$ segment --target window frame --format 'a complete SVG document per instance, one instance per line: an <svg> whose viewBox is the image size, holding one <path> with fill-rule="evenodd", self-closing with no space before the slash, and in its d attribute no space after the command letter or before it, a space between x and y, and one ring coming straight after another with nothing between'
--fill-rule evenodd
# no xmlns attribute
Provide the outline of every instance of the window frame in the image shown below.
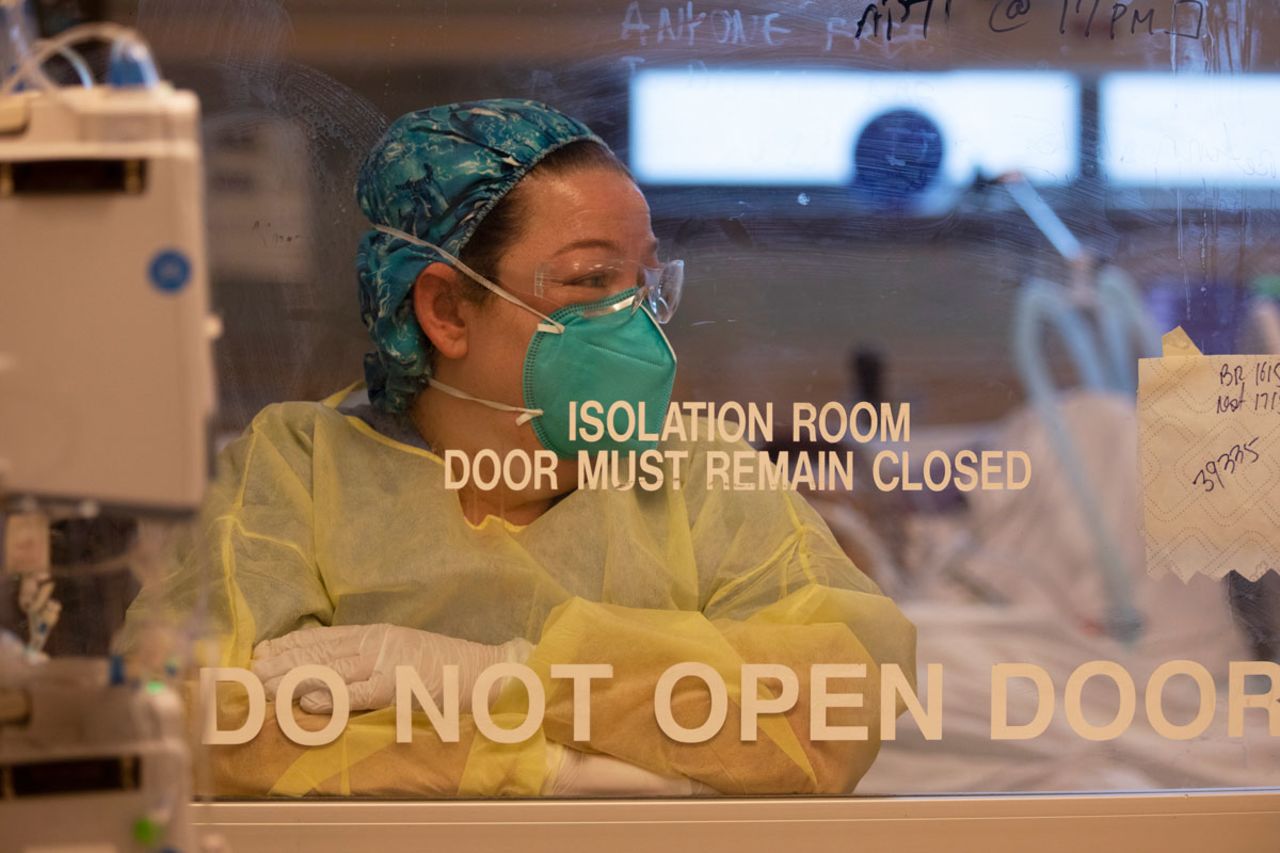
<svg viewBox="0 0 1280 853"><path fill-rule="evenodd" d="M275 802L225 802L197 804L192 813L198 828L219 832L237 853L276 852L287 837L290 848L323 853L377 848L381 853L443 849L480 851L606 849L613 853L635 850L775 851L796 848L847 849L856 838L856 850L970 850L1049 853L1086 850L1160 850L1164 853L1274 850L1280 835L1280 788L1093 793L1013 794L957 796L739 799L712 800L472 801L397 802L375 801Z"/></svg>

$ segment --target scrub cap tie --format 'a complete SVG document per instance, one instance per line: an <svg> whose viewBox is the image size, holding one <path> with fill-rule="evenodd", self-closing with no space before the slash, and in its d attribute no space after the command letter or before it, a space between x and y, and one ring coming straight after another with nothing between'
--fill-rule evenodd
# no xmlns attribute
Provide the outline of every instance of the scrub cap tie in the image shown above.
<svg viewBox="0 0 1280 853"><path fill-rule="evenodd" d="M544 157L569 143L586 140L606 144L583 124L538 101L495 99L439 106L406 114L394 122L366 159L357 178L356 196L362 211L373 224L387 226L436 245L457 257L488 212ZM366 232L360 243L356 260L362 318L375 348L364 357L364 369L371 403L384 411L403 412L428 381L431 345L416 321L410 296L417 275L433 261L449 262L435 250L375 229Z"/></svg>

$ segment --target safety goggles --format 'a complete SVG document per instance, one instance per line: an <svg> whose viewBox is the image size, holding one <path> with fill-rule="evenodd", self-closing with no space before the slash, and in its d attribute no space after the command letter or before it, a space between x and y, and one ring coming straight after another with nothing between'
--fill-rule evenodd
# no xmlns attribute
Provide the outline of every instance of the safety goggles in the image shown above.
<svg viewBox="0 0 1280 853"><path fill-rule="evenodd" d="M678 308L684 280L684 260L670 260L651 267L635 261L615 260L557 260L539 265L535 272L534 295L556 301L562 307L572 304L597 301L633 288L637 289L636 297L624 303L633 313L643 305L647 305L656 321L666 324ZM454 255L441 247L396 228L381 224L374 224L374 229L405 241L432 249L468 276L497 295L539 315L552 327L559 328L558 324L541 312L527 305L514 295L473 270Z"/></svg>
<svg viewBox="0 0 1280 853"><path fill-rule="evenodd" d="M665 324L672 318L679 304L684 280L684 260L670 260L653 267L634 261L620 260L561 260L540 264L535 273L534 294L563 305L601 299L635 287L638 292L630 307L633 312L642 305L647 305L656 320Z"/></svg>

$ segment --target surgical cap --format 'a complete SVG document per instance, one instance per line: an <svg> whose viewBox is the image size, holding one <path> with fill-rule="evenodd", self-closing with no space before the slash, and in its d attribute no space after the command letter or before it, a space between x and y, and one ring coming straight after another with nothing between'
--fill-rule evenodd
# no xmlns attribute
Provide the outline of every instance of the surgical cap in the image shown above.
<svg viewBox="0 0 1280 853"><path fill-rule="evenodd" d="M488 212L546 155L570 143L585 140L605 144L583 124L545 105L531 100L497 99L439 106L406 114L395 121L365 160L357 181L357 201L372 224L388 226L432 243L457 257ZM426 383L430 372L430 343L417 322L410 297L415 280L425 265L446 260L433 250L372 229L363 236L356 258L362 319L375 347L365 358L365 375L371 402L384 411L403 412Z"/></svg>

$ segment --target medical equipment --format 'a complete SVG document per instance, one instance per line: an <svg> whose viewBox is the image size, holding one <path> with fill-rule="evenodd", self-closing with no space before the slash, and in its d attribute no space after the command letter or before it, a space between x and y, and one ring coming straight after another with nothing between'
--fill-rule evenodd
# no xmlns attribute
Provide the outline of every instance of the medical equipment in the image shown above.
<svg viewBox="0 0 1280 853"><path fill-rule="evenodd" d="M502 411L518 412L517 426L530 422L542 446L565 459L574 459L580 451L650 450L657 443L634 438L620 442L611 435L590 440L572 427L571 405L594 400L609 406L620 401L645 402L650 416L644 431L656 435L671 397L676 373L677 355L658 323L667 321L677 306L683 279L683 261L653 271L654 282L611 294L606 290L589 302L565 304L548 316L475 271L446 249L389 226L375 225L375 230L435 252L491 293L541 319L526 350L523 374L523 408L478 397L429 377L428 384L446 394ZM669 280L665 292L657 285L661 279ZM590 372L580 369L583 364L592 364Z"/></svg>
<svg viewBox="0 0 1280 853"><path fill-rule="evenodd" d="M1066 470L1081 513L1094 540L1108 598L1107 631L1116 638L1132 643L1142 631L1142 618L1134 604L1130 570L1115 542L1084 473L1080 455L1057 411L1058 392L1045 356L1043 326L1047 325L1060 335L1076 368L1082 385L1089 390L1136 394L1137 358L1159 354L1159 337L1146 318L1129 276L1115 266L1104 266L1091 284L1094 259L1026 180L1013 173L1000 179L1016 202L1070 264L1074 276L1067 286L1041 279L1032 279L1023 286L1017 305L1013 333L1013 348L1018 370L1029 399L1045 421L1052 442Z"/></svg>
<svg viewBox="0 0 1280 853"><path fill-rule="evenodd" d="M0 392L11 415L0 419L0 485L7 493L168 511L194 509L201 499L207 470L206 423L214 402L210 343L218 324L208 316L197 100L162 83L151 86L17 89L20 79L39 80L34 59L71 40L66 35L28 58L0 89L0 248L5 271L4 310L0 312ZM85 35L116 37L122 28L91 27Z"/></svg>
<svg viewBox="0 0 1280 853"><path fill-rule="evenodd" d="M177 696L159 681L137 687L122 682L118 665L101 659L79 658L52 659L32 666L14 649L0 653L0 823L4 827L0 847L3 852L32 850L195 851L189 817L191 766L184 736L183 708Z"/></svg>
<svg viewBox="0 0 1280 853"><path fill-rule="evenodd" d="M60 519L96 517L103 505L174 519L196 507L203 496L208 462L206 424L214 402L210 342L219 327L208 314L197 99L160 81L146 45L133 31L111 24L85 24L43 41L30 42L19 0L0 0L0 33L9 59L0 70L0 292L0 402L0 514L5 519L3 573L16 573L30 635L26 643L0 632L0 850L188 851L197 849L189 815L192 774L181 701L165 682L181 670L177 658L168 658L157 673L128 671L120 658L48 658L39 652L61 613L64 631L74 628L73 614L59 606L50 566L51 525ZM107 85L94 85L88 65L73 46L89 39L110 43ZM68 60L83 86L60 88L41 67L56 54ZM135 550L130 557L146 564L147 555Z"/></svg>
<svg viewBox="0 0 1280 853"><path fill-rule="evenodd" d="M596 288L599 295L614 294L636 285L639 279L644 278L644 285L639 285L640 297L631 310L637 310L642 304L648 305L658 322L667 323L673 317L681 296L684 278L684 260L667 260L651 268L639 262L622 259L600 261L572 258L567 260L541 263L535 273L534 296L549 298L563 305L574 298L568 294L582 294Z"/></svg>

